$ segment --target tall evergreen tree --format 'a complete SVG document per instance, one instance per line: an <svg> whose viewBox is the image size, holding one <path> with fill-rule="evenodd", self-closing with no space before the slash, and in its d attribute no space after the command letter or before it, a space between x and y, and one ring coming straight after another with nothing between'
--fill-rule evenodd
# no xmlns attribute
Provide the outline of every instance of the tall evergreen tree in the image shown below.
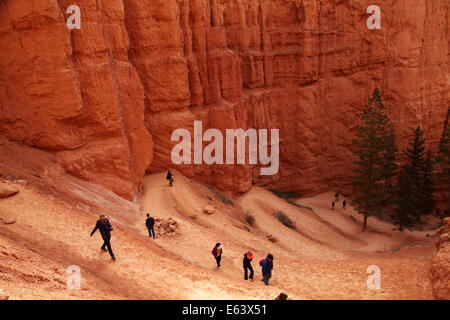
<svg viewBox="0 0 450 320"><path fill-rule="evenodd" d="M403 166L399 179L397 198L398 209L397 210L397 223L402 226L412 227L412 222L409 217L413 217L418 220L423 213L425 202L424 188L429 188L430 181L425 182L425 176L428 176L427 169L432 171L431 156L425 159L425 140L423 137L423 132L419 126L415 129L414 137L406 151L406 162ZM427 164L427 159L430 161Z"/></svg>
<svg viewBox="0 0 450 320"><path fill-rule="evenodd" d="M354 171L354 175L352 180L355 191L355 197L353 202L357 211L364 216L363 230L366 230L368 217L380 214L383 207L383 200L385 196L385 182L384 165L386 162L386 150L389 133L389 120L384 112L385 110L379 90L375 89L366 106L363 112L362 119L362 125L357 125L357 134L353 142L356 147L354 153L356 157Z"/></svg>
<svg viewBox="0 0 450 320"><path fill-rule="evenodd" d="M419 199L420 215L417 219L422 215L426 215L432 213L434 206L434 181L435 183L434 174L434 164L431 152L428 150L425 160L423 171L421 178L422 180L419 186Z"/></svg>
<svg viewBox="0 0 450 320"><path fill-rule="evenodd" d="M412 200L412 194L416 191L413 189L414 185L411 181L412 172L410 164L404 164L401 171L398 182L398 188L396 202L397 200L397 207L395 219L395 223L402 227L405 226L410 227L411 223L409 217L409 213L414 212L415 206Z"/></svg>
<svg viewBox="0 0 450 320"><path fill-rule="evenodd" d="M440 143L438 147L438 153L436 159L436 163L438 171L436 175L437 179L436 178L436 183L442 185L448 190L448 194L450 195L450 129L450 125L447 125L444 130ZM448 210L450 210L450 197L449 195L448 206Z"/></svg>
<svg viewBox="0 0 450 320"><path fill-rule="evenodd" d="M382 177L384 181L384 190L383 205L384 207L388 205L392 204L395 198L395 191L393 181L396 173L397 167L396 158L398 151L395 142L395 136L394 129L392 125L390 125L383 156L383 164L381 170Z"/></svg>

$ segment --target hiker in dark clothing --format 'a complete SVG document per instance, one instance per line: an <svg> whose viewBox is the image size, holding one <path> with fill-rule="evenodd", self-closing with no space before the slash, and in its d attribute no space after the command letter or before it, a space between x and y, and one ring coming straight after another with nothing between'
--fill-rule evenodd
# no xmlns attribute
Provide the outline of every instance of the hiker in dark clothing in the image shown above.
<svg viewBox="0 0 450 320"><path fill-rule="evenodd" d="M250 270L250 280L253 281L254 273L254 271L252 267L251 262L253 258L253 254L250 252L248 252L244 254L243 264L244 272L244 279L247 280L248 280L248 270Z"/></svg>
<svg viewBox="0 0 450 320"><path fill-rule="evenodd" d="M269 285L269 281L272 275L273 263L274 258L272 254L268 253L267 258L263 260L261 264L262 266L262 271L263 279L260 281L262 281L266 284L264 285Z"/></svg>
<svg viewBox="0 0 450 320"><path fill-rule="evenodd" d="M334 210L335 206L335 202L333 200L332 205L332 210Z"/></svg>
<svg viewBox="0 0 450 320"><path fill-rule="evenodd" d="M344 200L343 203L343 208L345 211L346 207L346 200Z"/></svg>
<svg viewBox="0 0 450 320"><path fill-rule="evenodd" d="M166 179L169 180L169 184L172 188L173 184L173 175L169 169L167 173Z"/></svg>
<svg viewBox="0 0 450 320"><path fill-rule="evenodd" d="M90 235L91 235L91 238L98 228L104 242L101 248L101 250L109 252L112 259L116 261L116 259L112 251L111 245L110 242L111 237L111 233L110 233L113 229L111 225L105 215L100 215L100 219L97 221L96 225ZM107 246L107 250L106 249Z"/></svg>
<svg viewBox="0 0 450 320"><path fill-rule="evenodd" d="M147 213L146 226L148 230L150 239L152 236L154 240L155 238L155 234L154 227L155 221L153 217L152 216L151 218L149 213Z"/></svg>
<svg viewBox="0 0 450 320"><path fill-rule="evenodd" d="M278 294L280 295L276 297L275 300L287 300L288 297L287 294L286 294L282 292L283 293Z"/></svg>
<svg viewBox="0 0 450 320"><path fill-rule="evenodd" d="M217 266L219 268L220 268L220 264L222 256L223 250L222 245L219 243L217 243L214 247L212 251L212 254L216 260Z"/></svg>

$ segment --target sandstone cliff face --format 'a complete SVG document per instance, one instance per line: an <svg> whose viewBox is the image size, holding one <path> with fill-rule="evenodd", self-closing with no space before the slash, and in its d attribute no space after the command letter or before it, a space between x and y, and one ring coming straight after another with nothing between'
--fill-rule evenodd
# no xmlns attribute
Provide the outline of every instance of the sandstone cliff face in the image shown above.
<svg viewBox="0 0 450 320"><path fill-rule="evenodd" d="M440 237L438 241L437 246L438 251L434 257L432 262L432 266L431 271L433 283L433 288L434 294L437 299L441 299L448 300L450 299L450 218L445 218L443 225L439 231Z"/></svg>
<svg viewBox="0 0 450 320"><path fill-rule="evenodd" d="M76 176L107 187L131 200L139 189L144 172L175 167L187 175L229 190L244 192L254 183L306 193L330 187L341 187L349 181L351 158L351 140L355 131L356 120L373 89L380 87L390 115L395 124L400 146L405 144L417 124L422 124L431 147L435 146L441 134L450 100L448 66L449 1L443 0L383 0L378 3L382 11L381 30L368 30L366 9L371 1L284 0L21 0L5 0L0 4L0 134L12 140L53 152L65 170ZM193 129L193 120L203 120L203 128L280 128L280 172L274 176L260 176L258 168L250 165L174 166L169 157L174 144L169 137L176 128ZM66 7L76 3L81 9L81 30L69 30L66 26Z"/></svg>
<svg viewBox="0 0 450 320"><path fill-rule="evenodd" d="M133 198L139 188L143 175L152 157L152 139L144 124L144 91L136 70L128 60L129 43L124 23L123 7L116 1L104 6L91 1L80 2L84 22L82 30L72 32L66 27L64 14L71 1L7 1L0 4L1 35L0 42L1 51L0 56L1 79L0 94L0 132L9 138L34 147L54 151L58 156L58 160L68 172L87 180L109 187L126 198Z"/></svg>

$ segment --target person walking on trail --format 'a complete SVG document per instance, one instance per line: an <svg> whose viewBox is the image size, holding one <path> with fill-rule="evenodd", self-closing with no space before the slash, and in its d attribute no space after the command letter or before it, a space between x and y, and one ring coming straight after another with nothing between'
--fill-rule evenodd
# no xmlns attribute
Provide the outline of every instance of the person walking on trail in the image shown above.
<svg viewBox="0 0 450 320"><path fill-rule="evenodd" d="M152 236L154 240L155 238L155 234L154 227L155 221L153 217L152 216L151 218L149 213L147 213L146 226L148 230L150 239Z"/></svg>
<svg viewBox="0 0 450 320"><path fill-rule="evenodd" d="M223 251L223 247L222 247L221 243L216 243L212 251L212 255L213 255L216 261L218 269L219 267L220 269L220 264L222 256Z"/></svg>
<svg viewBox="0 0 450 320"><path fill-rule="evenodd" d="M243 261L244 275L244 279L247 280L248 280L249 277L251 281L253 281L254 275L254 271L252 267L251 262L253 259L254 258L252 253L250 251L246 253L245 252ZM248 272L250 269L250 275L248 278Z"/></svg>
<svg viewBox="0 0 450 320"><path fill-rule="evenodd" d="M113 253L110 242L111 236L111 232L113 229L109 221L105 215L100 215L100 219L97 222L93 230L90 235L92 237L94 233L98 230L99 230L101 235L104 242L101 248L101 250L105 251L109 250L108 251L112 259L112 260L116 260L116 259ZM107 250L106 249L107 246Z"/></svg>
<svg viewBox="0 0 450 320"><path fill-rule="evenodd" d="M332 210L334 210L335 206L335 202L333 200L332 205Z"/></svg>
<svg viewBox="0 0 450 320"><path fill-rule="evenodd" d="M343 203L343 208L345 211L346 207L346 200L344 200Z"/></svg>
<svg viewBox="0 0 450 320"><path fill-rule="evenodd" d="M272 254L269 253L266 258L260 261L260 265L262 266L262 272L263 278L261 281L265 283L265 285L269 285L269 281L272 275L273 266L273 262L274 258Z"/></svg>
<svg viewBox="0 0 450 320"><path fill-rule="evenodd" d="M336 193L335 196L335 202L339 202L339 193Z"/></svg>
<svg viewBox="0 0 450 320"><path fill-rule="evenodd" d="M169 169L167 173L166 179L169 180L169 184L172 188L173 186L173 175Z"/></svg>

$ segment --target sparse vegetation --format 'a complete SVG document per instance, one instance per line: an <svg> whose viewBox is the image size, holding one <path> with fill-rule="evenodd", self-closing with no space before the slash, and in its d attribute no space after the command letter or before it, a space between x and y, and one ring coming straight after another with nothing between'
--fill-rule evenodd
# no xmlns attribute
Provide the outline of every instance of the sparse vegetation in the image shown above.
<svg viewBox="0 0 450 320"><path fill-rule="evenodd" d="M287 227L291 229L296 229L296 225L295 224L285 213L281 211L277 211L275 214L275 215L279 221L285 225Z"/></svg>
<svg viewBox="0 0 450 320"><path fill-rule="evenodd" d="M226 205L230 205L234 206L234 203L224 195L217 190L213 187L212 186L208 186L208 189Z"/></svg>
<svg viewBox="0 0 450 320"><path fill-rule="evenodd" d="M296 206L296 207L305 209L313 211L313 209L311 207L302 205L294 202L290 200L287 200L285 201L292 205Z"/></svg>
<svg viewBox="0 0 450 320"><path fill-rule="evenodd" d="M392 231L396 231L397 230L401 232L404 232L406 228L407 229L411 232L413 232L413 229L409 227L400 226L399 225L397 229L397 227L392 228Z"/></svg>
<svg viewBox="0 0 450 320"><path fill-rule="evenodd" d="M250 210L246 212L245 218L247 222L250 226L253 226L255 222L255 219L253 215L252 215Z"/></svg>
<svg viewBox="0 0 450 320"><path fill-rule="evenodd" d="M295 192L288 192L280 191L272 189L269 189L270 193L271 192L280 198L281 198L286 200L294 198L299 198L300 196L301 195Z"/></svg>
<svg viewBox="0 0 450 320"><path fill-rule="evenodd" d="M301 195L295 192L285 192L272 189L269 189L270 193L271 192L280 198L283 199L290 204L295 206L299 208L305 209L313 211L313 210L311 207L298 204L291 200L289 199L297 198L301 197L299 196Z"/></svg>

